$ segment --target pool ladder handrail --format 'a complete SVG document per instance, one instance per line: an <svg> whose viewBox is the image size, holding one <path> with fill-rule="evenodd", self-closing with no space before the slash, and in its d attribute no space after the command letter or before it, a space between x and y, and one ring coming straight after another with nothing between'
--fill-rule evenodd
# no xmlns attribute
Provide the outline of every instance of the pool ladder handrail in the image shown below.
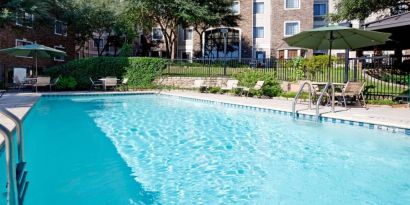
<svg viewBox="0 0 410 205"><path fill-rule="evenodd" d="M12 113L5 108L0 109L0 114L11 120L15 124L16 128L17 141L18 153L18 162L16 167L15 158L15 154L13 140L13 135L14 133L4 126L5 125L0 124L0 134L4 136L6 157L7 177L7 193L8 205L22 205L24 201L24 197L29 183L26 181L27 173L25 169L26 162L24 162L24 149L23 145L24 140L23 135L22 120Z"/></svg>
<svg viewBox="0 0 410 205"><path fill-rule="evenodd" d="M293 101L292 106L292 114L295 119L297 115L297 112L296 107L297 101L304 90L304 88L307 84L309 87L309 101L308 108L311 109L312 99L312 94L313 88L312 84L308 81L307 81L302 84L301 85Z"/></svg>
<svg viewBox="0 0 410 205"><path fill-rule="evenodd" d="M322 100L324 95L329 89L330 86L332 92L331 93L331 107L333 114L335 111L335 107L334 109L335 103L335 87L333 83L332 82L328 82L321 92L321 93L316 103L316 119L319 120L320 118L320 113L319 111L320 103Z"/></svg>

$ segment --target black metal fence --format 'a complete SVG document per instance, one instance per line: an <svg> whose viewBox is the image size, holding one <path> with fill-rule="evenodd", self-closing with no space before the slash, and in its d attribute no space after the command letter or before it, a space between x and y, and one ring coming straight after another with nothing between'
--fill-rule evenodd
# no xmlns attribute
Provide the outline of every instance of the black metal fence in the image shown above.
<svg viewBox="0 0 410 205"><path fill-rule="evenodd" d="M277 75L278 80L294 82L301 80L307 80L321 82L326 82L330 80L333 82L342 83L349 81L366 81L366 88L365 92L368 99L391 98L406 98L408 95L410 72L410 57L406 56L400 59L388 56L367 58L352 58L348 60L334 58L330 67L328 66L326 57L315 61L298 58L286 60L280 59L266 59L262 60L248 59L228 59L228 61L211 59L175 60L170 61L164 74L171 76L184 76L207 77L229 76L233 77L238 73L251 70Z"/></svg>

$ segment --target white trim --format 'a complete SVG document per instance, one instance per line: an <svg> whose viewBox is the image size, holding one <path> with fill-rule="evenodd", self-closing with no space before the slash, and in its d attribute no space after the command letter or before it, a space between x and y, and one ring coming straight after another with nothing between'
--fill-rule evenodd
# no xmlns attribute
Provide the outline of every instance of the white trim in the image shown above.
<svg viewBox="0 0 410 205"><path fill-rule="evenodd" d="M18 46L18 42L23 42L31 44L33 44L33 42L32 41L28 41L28 40L24 38L22 39L15 39L15 45ZM24 56L16 56L14 57L25 58L32 58L34 57Z"/></svg>
<svg viewBox="0 0 410 205"><path fill-rule="evenodd" d="M283 35L286 37L292 36L301 32L301 31L300 27L301 29L300 21L298 20L294 20L292 21L284 21ZM298 32L292 35L286 35L286 24L288 23L298 23Z"/></svg>
<svg viewBox="0 0 410 205"><path fill-rule="evenodd" d="M54 49L61 50L65 50L65 47L61 45L57 46L54 46ZM65 59L63 56L64 59L56 59L54 56L54 61L60 62L64 62L65 60Z"/></svg>
<svg viewBox="0 0 410 205"><path fill-rule="evenodd" d="M231 7L232 11L233 14L236 15L240 15L241 13L241 2L238 0L233 0L232 3ZM238 11L238 13L234 13L232 7L233 9L233 6L234 2L238 2L238 8L239 6Z"/></svg>
<svg viewBox="0 0 410 205"><path fill-rule="evenodd" d="M161 27L152 27L151 36L152 34L152 39L153 41L157 41L164 40L164 36L165 37ZM161 39L157 39L155 38L154 40L154 29L158 29L161 30L162 36L162 38Z"/></svg>
<svg viewBox="0 0 410 205"><path fill-rule="evenodd" d="M286 1L287 1L289 0L284 0L284 10L296 10L301 8L301 0L297 0L298 2L298 7L294 8L287 8L286 5Z"/></svg>

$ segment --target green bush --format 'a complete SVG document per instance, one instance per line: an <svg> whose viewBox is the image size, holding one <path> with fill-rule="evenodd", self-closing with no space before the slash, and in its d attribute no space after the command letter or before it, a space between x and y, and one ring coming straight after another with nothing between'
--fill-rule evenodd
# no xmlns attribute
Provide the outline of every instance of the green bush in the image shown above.
<svg viewBox="0 0 410 205"><path fill-rule="evenodd" d="M71 76L68 76L64 77L60 77L56 85L56 88L59 90L71 90L75 89L77 85L77 81Z"/></svg>
<svg viewBox="0 0 410 205"><path fill-rule="evenodd" d="M212 87L209 89L209 93L211 93L215 94L221 92L221 88L219 87Z"/></svg>
<svg viewBox="0 0 410 205"><path fill-rule="evenodd" d="M61 76L65 77L70 76L76 80L77 84L76 89L87 89L91 86L90 77L94 80L108 76L114 76L120 79L127 77L129 78L128 83L130 87L137 88L148 88L153 86L152 82L155 78L166 66L165 60L157 58L124 57L97 57L93 58L88 58L71 61L63 65L57 66L48 69L44 72L53 77Z"/></svg>
<svg viewBox="0 0 410 205"><path fill-rule="evenodd" d="M282 92L282 88L281 90L280 84L275 75L271 73L266 73L258 71L250 70L235 74L235 78L239 80L239 84L246 87L253 88L255 85L257 81L264 81L264 84L261 90L262 91L256 91L251 89L250 94L260 96L262 95L270 97L274 97L280 95Z"/></svg>

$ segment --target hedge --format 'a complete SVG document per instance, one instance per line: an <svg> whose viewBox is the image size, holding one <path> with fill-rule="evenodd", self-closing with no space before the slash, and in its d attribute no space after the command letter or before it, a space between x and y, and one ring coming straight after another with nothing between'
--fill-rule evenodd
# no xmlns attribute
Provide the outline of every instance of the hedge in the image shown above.
<svg viewBox="0 0 410 205"><path fill-rule="evenodd" d="M76 82L76 89L86 89L90 88L90 77L95 80L108 76L114 76L120 79L128 78L128 83L130 87L139 88L149 88L153 86L153 81L155 80L156 76L160 74L162 70L166 68L166 61L162 59L158 58L134 57L96 57L94 58L88 58L71 61L63 65L48 68L45 72L52 77L60 76L64 78L72 77Z"/></svg>

